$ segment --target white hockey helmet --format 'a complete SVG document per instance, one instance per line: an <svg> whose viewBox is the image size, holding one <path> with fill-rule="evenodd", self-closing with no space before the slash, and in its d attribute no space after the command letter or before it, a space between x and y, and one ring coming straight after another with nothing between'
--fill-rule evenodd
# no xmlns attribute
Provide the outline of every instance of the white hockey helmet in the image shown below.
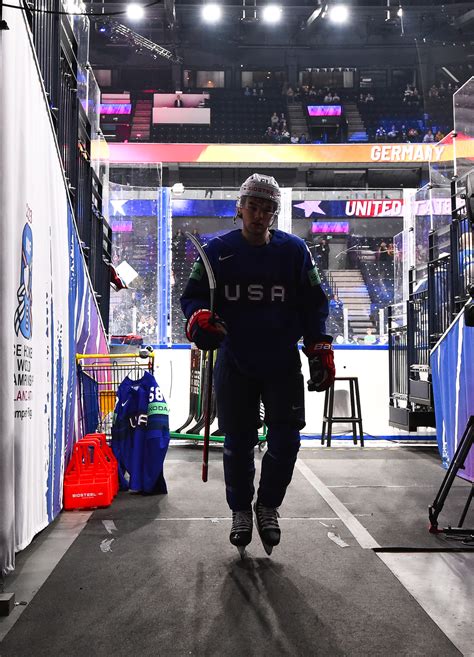
<svg viewBox="0 0 474 657"><path fill-rule="evenodd" d="M273 177L254 173L246 179L240 187L237 203L237 212L241 206L242 198L247 197L255 197L270 200L276 204L275 214L279 213L281 205L281 193L280 188L277 182Z"/></svg>

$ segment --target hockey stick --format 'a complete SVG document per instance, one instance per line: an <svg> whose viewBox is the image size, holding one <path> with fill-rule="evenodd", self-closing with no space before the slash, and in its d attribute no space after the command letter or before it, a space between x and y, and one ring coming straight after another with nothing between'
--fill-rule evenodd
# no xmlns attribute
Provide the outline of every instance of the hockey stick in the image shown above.
<svg viewBox="0 0 474 657"><path fill-rule="evenodd" d="M175 433L181 433L193 420L197 416L197 412L199 391L200 365L201 361L201 354L199 350L193 346L191 350L190 388L190 403L188 416L184 423L177 429Z"/></svg>
<svg viewBox="0 0 474 657"><path fill-rule="evenodd" d="M204 399L204 439L203 450L202 473L202 481L207 483L208 477L209 442L210 430L211 411L212 395L213 363L213 356L212 352L208 354L207 367L207 375L205 384ZM186 236L190 239L195 246L203 262L208 278L210 294L210 308L211 316L214 316L214 305L216 285L216 279L210 263L206 254L202 246L197 238L193 234L186 232Z"/></svg>

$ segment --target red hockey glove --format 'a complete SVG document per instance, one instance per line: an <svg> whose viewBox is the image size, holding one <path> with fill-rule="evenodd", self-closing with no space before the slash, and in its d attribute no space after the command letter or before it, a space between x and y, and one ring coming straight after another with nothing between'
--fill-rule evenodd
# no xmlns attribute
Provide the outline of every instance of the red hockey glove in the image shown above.
<svg viewBox="0 0 474 657"><path fill-rule="evenodd" d="M223 320L206 309L199 309L193 313L187 322L186 327L186 336L188 340L195 343L198 348L205 351L217 349L221 344L227 333L227 328Z"/></svg>
<svg viewBox="0 0 474 657"><path fill-rule="evenodd" d="M303 349L304 352L309 359L310 379L307 383L308 385L308 391L316 391L318 392L325 391L333 385L336 376L334 361L334 353L331 344L327 342L320 342Z"/></svg>

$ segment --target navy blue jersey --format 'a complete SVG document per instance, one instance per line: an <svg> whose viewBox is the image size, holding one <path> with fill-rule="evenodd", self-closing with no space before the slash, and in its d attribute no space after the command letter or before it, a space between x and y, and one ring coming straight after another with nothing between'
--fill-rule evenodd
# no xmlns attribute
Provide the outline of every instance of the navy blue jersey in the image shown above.
<svg viewBox="0 0 474 657"><path fill-rule="evenodd" d="M167 488L163 473L163 465L170 439L167 405L156 380L150 372L146 371L141 379L135 381L126 376L118 389L112 429L112 448L119 465L120 489L148 493L157 492L166 494ZM127 482L126 473L130 476Z"/></svg>
<svg viewBox="0 0 474 657"><path fill-rule="evenodd" d="M333 341L326 333L325 324L328 313L328 302L320 284L319 274L308 248L302 239L278 230L272 230L270 243L260 246L253 246L246 241L240 230L236 230L212 240L204 247L216 277L217 287L215 301L215 311L227 324L228 334L221 347L229 354L241 369L257 375L271 374L294 362L297 343L302 337L306 345L320 341ZM181 300L183 312L188 319L196 309L209 308L209 284L201 259L195 263Z"/></svg>

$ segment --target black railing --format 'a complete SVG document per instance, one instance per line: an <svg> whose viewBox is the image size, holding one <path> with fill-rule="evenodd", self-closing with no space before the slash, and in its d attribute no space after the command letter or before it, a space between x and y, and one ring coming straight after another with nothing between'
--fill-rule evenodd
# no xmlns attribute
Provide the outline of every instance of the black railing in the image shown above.
<svg viewBox="0 0 474 657"><path fill-rule="evenodd" d="M95 292L99 308L105 327L108 327L109 319L110 287L110 266L112 255L112 230L101 212L102 204L102 186L97 175L92 170L92 195L91 232L91 248L89 257L90 261L89 267L93 288Z"/></svg>
<svg viewBox="0 0 474 657"><path fill-rule="evenodd" d="M451 247L454 311L459 312L469 296L469 290L470 286L474 285L474 236L473 227L465 212L465 207L454 212L453 222L451 226Z"/></svg>
<svg viewBox="0 0 474 657"><path fill-rule="evenodd" d="M390 354L389 365L389 391L391 403L395 404L400 400L407 401L409 389L409 361L408 338L407 325L398 325L399 316L395 315L393 306L389 306L388 311L388 341Z"/></svg>
<svg viewBox="0 0 474 657"><path fill-rule="evenodd" d="M55 12L64 11L61 0L35 0L33 5L24 5L32 33L34 45L49 104L50 113L57 137L59 151L67 183L80 240L105 328L108 331L109 301L110 296L109 285L110 279L109 266L111 255L111 230L102 214L102 190L101 185L91 166L91 130L89 120L78 99L77 86L78 63L77 59L78 45L68 17Z"/></svg>
<svg viewBox="0 0 474 657"><path fill-rule="evenodd" d="M398 426L404 424L411 429L420 426L431 426L425 416L430 415L434 420L431 384L430 353L469 298L469 289L474 282L473 247L474 237L473 228L463 208L453 210L452 223L432 232L429 237L429 255L427 280L418 282L418 291L414 292L415 280L410 280L410 293L406 308L406 326L393 326L394 307L389 307L389 363L391 424ZM401 419L399 402L402 398L406 417ZM456 182L452 184L452 194L457 198ZM414 418L409 418L410 412Z"/></svg>
<svg viewBox="0 0 474 657"><path fill-rule="evenodd" d="M60 15L52 13L63 10L63 6L60 0L37 0L31 5L25 2L25 7L28 13L30 26L32 31L35 48L43 80L50 105L57 112L60 104L59 91L60 38Z"/></svg>
<svg viewBox="0 0 474 657"><path fill-rule="evenodd" d="M410 366L429 366L430 345L429 322L429 313L428 290L410 295L408 304L407 327L409 327L408 335L409 357Z"/></svg>

